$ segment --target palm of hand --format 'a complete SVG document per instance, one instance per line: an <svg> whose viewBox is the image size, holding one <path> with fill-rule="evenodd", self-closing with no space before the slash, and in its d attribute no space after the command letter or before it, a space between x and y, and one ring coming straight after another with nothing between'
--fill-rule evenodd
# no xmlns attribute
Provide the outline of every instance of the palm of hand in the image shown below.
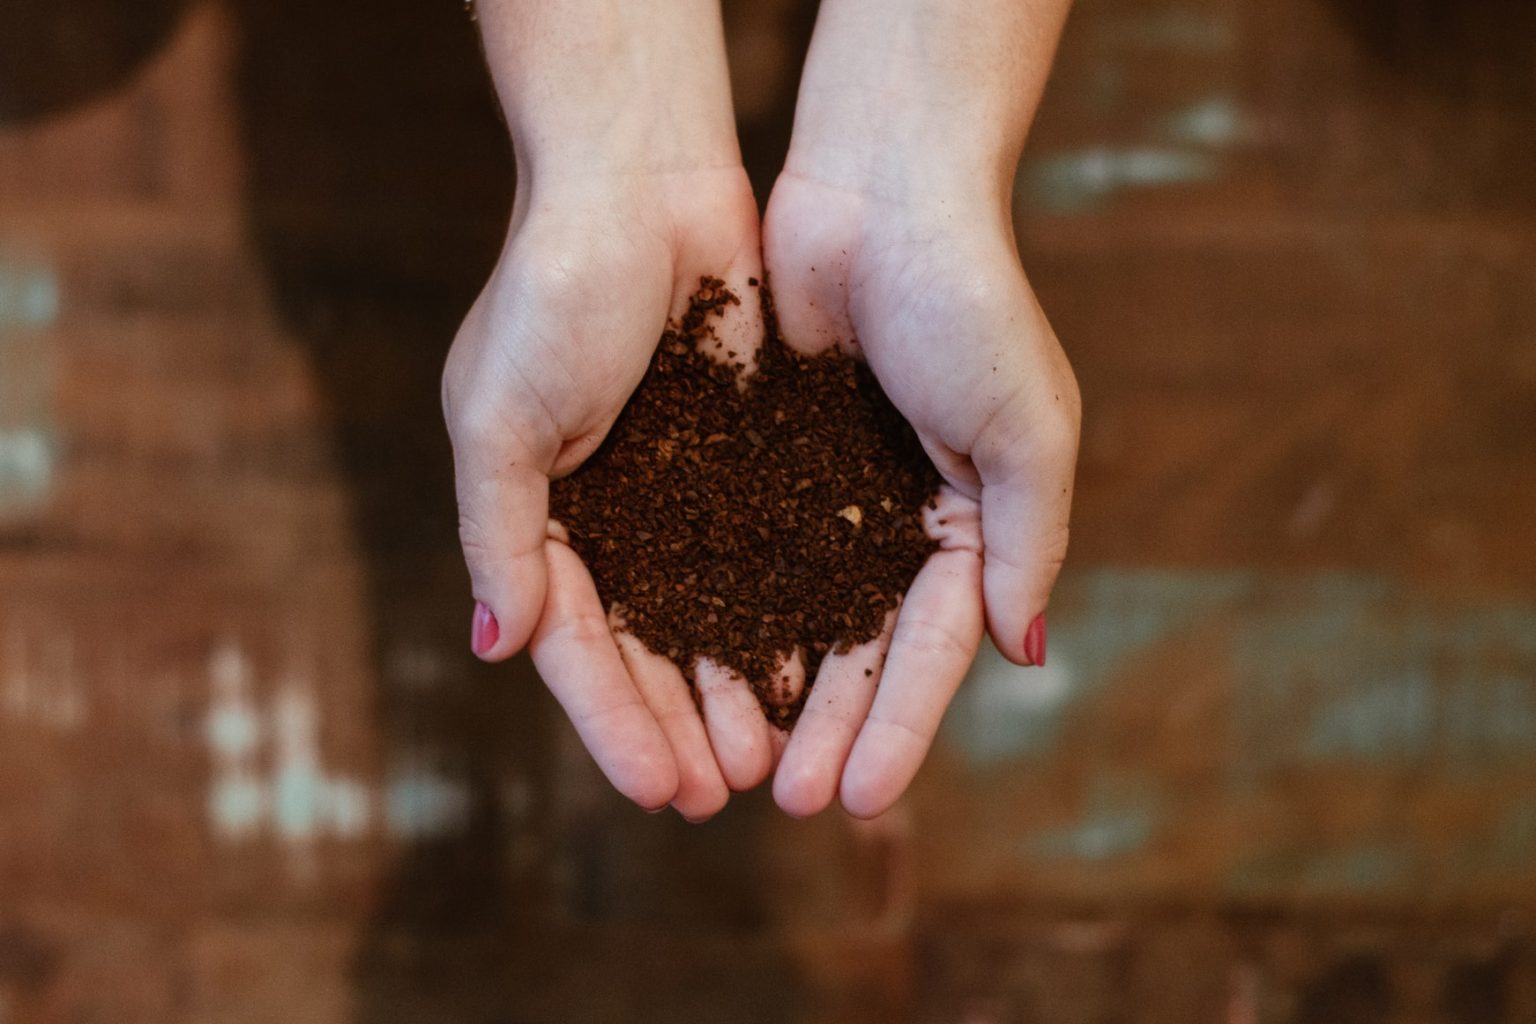
<svg viewBox="0 0 1536 1024"><path fill-rule="evenodd" d="M748 278L762 276L755 205L739 169L671 177L639 204L521 202L503 259L456 339L444 380L445 409L454 441L463 543L478 597L499 625L479 653L500 661L528 642L541 674L616 788L647 808L672 804L688 818L706 818L723 807L730 790L754 787L779 763L774 795L791 814L814 814L839 794L850 812L867 817L889 808L913 777L989 620L1000 650L1017 661L1025 658L1025 625L1042 606L1064 549L1076 426L1076 390L1069 370L1022 277L1008 232L964 211L923 221L906 210L871 210L872 200L785 176L775 192L767 223L767 257L787 342L808 351L857 338L864 355L947 479L928 527L941 544L880 639L825 661L792 739L770 726L745 683L708 664L696 667L701 700L696 706L679 670L606 621L589 573L547 522L549 479L575 467L594 450L642 376L666 318L678 314L702 275L720 275L741 294ZM728 347L748 352L762 335L755 303L745 303L720 328Z"/></svg>
<svg viewBox="0 0 1536 1024"><path fill-rule="evenodd" d="M444 409L454 446L462 541L477 599L476 648L487 660L501 660L528 644L541 674L615 788L647 808L673 804L688 817L706 817L724 805L728 784L742 788L760 781L771 759L769 732L740 726L746 692L711 677L717 691L708 734L678 670L610 628L588 572L548 520L548 480L575 467L597 447L645 371L669 314L678 314L704 274L720 275L741 292L748 277L761 275L756 207L740 168L671 175L649 182L633 202L614 201L634 186L603 182L554 202L520 196L509 240L497 267L456 338L444 376ZM755 310L746 310L721 328L726 340L744 348L761 333Z"/></svg>
<svg viewBox="0 0 1536 1024"><path fill-rule="evenodd" d="M926 204L916 210L785 174L776 187L764 226L766 264L772 277L781 325L790 344L810 350L855 339L890 398L913 426L947 481L928 526L941 545L911 587L895 625L877 644L876 674L819 677L774 781L777 799L791 813L815 813L838 793L849 811L864 817L887 809L908 785L932 742L944 710L978 649L985 623L1005 656L1029 664L1026 635L1044 603L1064 551L1077 427L1077 393L1070 369L1024 278L1005 219L992 212Z"/></svg>

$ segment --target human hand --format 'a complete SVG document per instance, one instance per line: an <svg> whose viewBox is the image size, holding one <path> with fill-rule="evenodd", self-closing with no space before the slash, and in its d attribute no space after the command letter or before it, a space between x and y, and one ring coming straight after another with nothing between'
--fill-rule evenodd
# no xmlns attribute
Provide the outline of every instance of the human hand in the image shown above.
<svg viewBox="0 0 1536 1024"><path fill-rule="evenodd" d="M912 425L946 482L927 524L941 546L916 577L893 624L881 638L840 660L873 669L869 676L828 658L775 773L774 797L792 815L816 814L837 796L856 817L876 816L896 802L917 771L986 628L1002 654L1021 665L1044 663L1044 609L1065 553L1080 413L1077 383L1020 265L1011 222L1011 179L1066 4L1032 6L994 0L959 8L939 0L830 0L824 3L802 85L790 158L772 193L764 225L765 257L786 342L807 352L854 340L887 394Z"/></svg>
<svg viewBox="0 0 1536 1024"><path fill-rule="evenodd" d="M929 533L941 542L907 593L893 628L867 649L825 662L778 769L773 790L781 807L797 815L816 813L838 793L849 812L867 818L890 807L913 779L958 684L977 652L984 620L999 651L1021 665L1044 663L1044 608L1065 552L1079 417L1079 395L1070 367L1025 278L1008 224L995 209L973 207L959 197L910 203L845 191L786 172L775 186L765 223L765 252L782 329L789 344L808 352L854 339L894 405L907 417L945 480L936 509L928 512ZM873 675L842 669L841 660L876 668Z"/></svg>
<svg viewBox="0 0 1536 1024"><path fill-rule="evenodd" d="M482 0L477 6L488 59L514 140L518 164L517 192L507 244L494 271L455 339L443 377L444 411L453 443L461 538L476 600L471 643L479 657L500 662L528 644L540 675L565 709L582 740L616 789L648 809L672 804L687 818L706 818L723 807L730 789L758 783L770 766L766 727L739 712L749 693L725 685L706 695L703 720L678 669L611 630L588 571L548 522L549 480L572 470L594 451L641 379L669 316L681 314L703 275L719 276L743 296L747 278L760 274L759 214L735 144L717 3L712 0L663 0L643 6L612 0L544 4L526 0ZM716 326L721 337L739 352L752 351L762 334L757 304L744 302Z"/></svg>
<svg viewBox="0 0 1536 1024"><path fill-rule="evenodd" d="M687 818L705 818L723 807L729 789L709 740L713 739L728 772L743 761L761 762L767 736L717 707L707 732L680 672L627 637L613 635L587 569L555 531L547 532L549 479L570 472L594 451L643 375L669 315L678 315L704 274L720 274L743 296L747 277L759 274L757 207L740 168L721 168L649 178L593 181L555 196L530 198L488 283L455 339L444 377L444 407L454 447L462 542L477 601L473 643L479 656L496 662L528 644L540 673L615 788L648 809L674 803ZM743 303L716 327L723 341L742 352L756 347L762 324L755 304ZM759 773L732 773L737 788L757 783L768 768Z"/></svg>

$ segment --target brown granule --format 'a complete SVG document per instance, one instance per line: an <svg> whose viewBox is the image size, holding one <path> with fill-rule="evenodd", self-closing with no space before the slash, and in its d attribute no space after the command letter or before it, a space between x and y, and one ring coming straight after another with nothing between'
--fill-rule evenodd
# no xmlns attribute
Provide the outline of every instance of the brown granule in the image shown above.
<svg viewBox="0 0 1536 1024"><path fill-rule="evenodd" d="M648 648L678 664L691 682L696 659L706 656L749 680L772 721L789 726L804 703L783 707L770 698L787 655L801 649L809 685L826 653L873 639L935 545L923 531L922 516L940 481L911 428L884 396L868 367L836 349L812 358L793 352L781 340L767 287L760 287L766 336L746 388L738 386L740 363L723 364L700 351L699 341L713 338L711 321L740 299L715 278L704 278L684 317L664 333L650 367L601 447L575 472L551 486L551 514L567 528L571 545L590 568L601 599Z"/></svg>

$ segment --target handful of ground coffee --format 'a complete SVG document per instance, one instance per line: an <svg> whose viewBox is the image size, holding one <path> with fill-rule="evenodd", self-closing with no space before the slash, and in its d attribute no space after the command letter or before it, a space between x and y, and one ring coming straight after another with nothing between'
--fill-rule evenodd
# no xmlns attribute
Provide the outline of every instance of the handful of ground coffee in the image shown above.
<svg viewBox="0 0 1536 1024"><path fill-rule="evenodd" d="M808 686L825 654L873 639L935 545L922 528L922 507L930 502L941 480L910 427L884 396L868 367L837 350L810 358L791 351L781 339L767 287L760 288L766 330L755 373L739 388L740 358L725 364L701 351L699 341L712 338L711 320L741 300L718 279L704 278L682 321L664 332L649 369L602 445L578 470L551 486L551 514L567 528L571 545L589 566L601 599L648 648L678 664L691 682L696 659L705 655L749 680L772 721L791 725L805 699L786 706L772 696L780 665L797 647L803 654Z"/></svg>

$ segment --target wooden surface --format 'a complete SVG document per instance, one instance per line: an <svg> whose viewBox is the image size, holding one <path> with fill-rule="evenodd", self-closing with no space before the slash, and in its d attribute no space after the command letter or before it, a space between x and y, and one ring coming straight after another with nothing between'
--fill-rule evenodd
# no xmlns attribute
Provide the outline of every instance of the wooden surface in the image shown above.
<svg viewBox="0 0 1536 1024"><path fill-rule="evenodd" d="M454 5L145 0L138 19L29 1L0 10L0 831L0 1024L75 1022L933 1021L1088 1024L1522 1024L1536 1020L1536 65L1529 5L1369 0L1080 0L1017 189L1024 262L1078 369L1087 403L1072 556L1051 612L1051 666L1025 674L983 657L910 799L883 820L790 822L754 793L705 828L634 812L608 790L526 665L490 671L474 664L435 378L449 337L499 245L512 171L469 27ZM728 5L744 146L760 189L772 181L810 11L778 0Z"/></svg>

